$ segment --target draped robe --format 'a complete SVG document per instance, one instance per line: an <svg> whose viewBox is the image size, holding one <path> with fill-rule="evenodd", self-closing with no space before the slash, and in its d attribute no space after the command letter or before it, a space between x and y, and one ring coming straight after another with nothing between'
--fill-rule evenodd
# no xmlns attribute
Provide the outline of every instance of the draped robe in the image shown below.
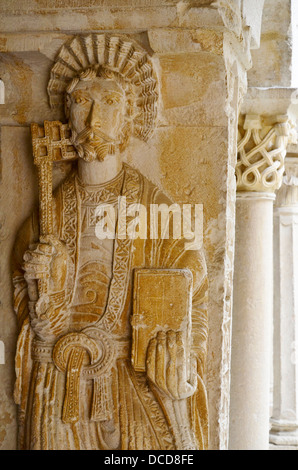
<svg viewBox="0 0 298 470"><path fill-rule="evenodd" d="M206 308L207 292L206 267L202 250L185 250L185 239L123 239L116 235L115 240L102 248L107 255L107 263L111 262L111 270L106 272L101 261L102 254L92 261L81 262L84 246L84 220L88 214L84 200L88 191L79 181L74 170L54 193L53 204L54 234L66 245L69 255L69 261L66 291L70 320L68 332L91 341L99 339L106 349L109 365L96 372L81 374L76 385L76 398L80 419L66 422L62 418L66 400L67 372L58 367L53 358L53 345L39 342L30 324L27 287L22 266L24 253L31 243L39 240L38 215L34 214L25 222L16 239L13 264L14 306L18 318L19 332L16 356L16 369L15 400L19 408L19 449L110 449L137 450L208 449L208 416L204 372L208 329ZM196 355L198 368L198 388L192 397L180 400L171 400L147 379L146 373L136 372L131 365L131 340L132 288L134 268L189 268L193 276L192 315L192 352ZM113 180L103 185L87 195L87 204L115 203L115 198L125 195L127 204L140 203L149 208L150 204L172 204L163 193L137 171L125 164L121 173ZM84 296L80 291L90 296L88 301L84 301ZM57 339L62 343L67 335Z"/></svg>

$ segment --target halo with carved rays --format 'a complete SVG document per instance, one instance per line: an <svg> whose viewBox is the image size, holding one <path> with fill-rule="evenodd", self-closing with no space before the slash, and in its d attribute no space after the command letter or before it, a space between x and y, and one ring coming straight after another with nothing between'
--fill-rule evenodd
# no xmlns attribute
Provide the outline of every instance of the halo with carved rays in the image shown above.
<svg viewBox="0 0 298 470"><path fill-rule="evenodd" d="M122 79L133 88L133 133L144 140L148 139L154 129L157 113L157 103L158 99L157 82L152 64L147 52L139 45L127 37L121 36L113 36L105 34L90 34L86 36L75 36L70 42L63 45L51 70L51 76L47 89L51 107L58 107L64 102L66 89L70 81L81 74L86 69L100 66L120 75Z"/></svg>

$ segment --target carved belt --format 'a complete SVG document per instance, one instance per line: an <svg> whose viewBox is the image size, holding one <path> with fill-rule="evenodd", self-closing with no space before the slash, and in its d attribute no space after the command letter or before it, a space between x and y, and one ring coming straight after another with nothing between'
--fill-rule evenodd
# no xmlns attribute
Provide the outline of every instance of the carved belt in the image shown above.
<svg viewBox="0 0 298 470"><path fill-rule="evenodd" d="M103 421L112 419L113 413L112 390L112 378L111 369L115 358L128 357L129 347L129 341L113 341L107 333L95 327L89 327L81 332L70 333L59 339L53 348L36 342L33 348L33 357L44 362L53 362L59 371L66 373L66 388L63 407L62 420L65 423L74 423L79 421L80 385L81 378L93 380L93 390L91 412L90 420L97 421Z"/></svg>

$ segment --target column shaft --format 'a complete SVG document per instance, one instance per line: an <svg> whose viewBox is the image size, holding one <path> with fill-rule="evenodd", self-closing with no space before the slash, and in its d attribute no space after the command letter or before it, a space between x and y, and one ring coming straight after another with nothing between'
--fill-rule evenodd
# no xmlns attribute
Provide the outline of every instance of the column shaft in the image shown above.
<svg viewBox="0 0 298 470"><path fill-rule="evenodd" d="M269 399L271 350L271 332L273 301L273 203L276 195L269 193L238 192L237 196L236 215L236 244L235 255L232 353L231 400L230 423L230 449L236 450L249 450L268 449L269 441Z"/></svg>
<svg viewBox="0 0 298 470"><path fill-rule="evenodd" d="M247 115L240 118L238 128L239 134L236 170L237 186L234 291L232 338L231 383L230 430L230 449L239 450L265 450L269 448L270 375L272 352L273 287L273 203L275 199L275 191L281 187L284 170L284 161L287 145L291 135L292 126L287 117L279 115L268 119L258 115Z"/></svg>
<svg viewBox="0 0 298 470"><path fill-rule="evenodd" d="M277 195L276 207L274 213L274 325L273 384L273 410L271 422L270 442L277 445L286 446L298 446L298 370L297 351L298 329L298 177L298 158L288 157L285 162L286 174L283 179L284 183Z"/></svg>

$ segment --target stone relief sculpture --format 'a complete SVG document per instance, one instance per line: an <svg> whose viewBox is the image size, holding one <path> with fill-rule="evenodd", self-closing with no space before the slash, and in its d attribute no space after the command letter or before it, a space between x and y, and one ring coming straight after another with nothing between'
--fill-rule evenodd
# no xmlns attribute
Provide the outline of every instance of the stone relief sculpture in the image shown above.
<svg viewBox="0 0 298 470"><path fill-rule="evenodd" d="M260 116L256 115L246 115L243 124L238 126L238 157L236 165L236 169L237 187L238 191L265 191L272 192L280 187L284 171L284 162L287 143L295 140L295 132L293 123L288 120L287 116L277 116L278 121L272 125L262 125Z"/></svg>
<svg viewBox="0 0 298 470"><path fill-rule="evenodd" d="M56 106L64 100L68 124L45 122L44 127L32 124L34 158L39 171L40 204L38 213L33 213L20 230L15 244L13 266L14 306L19 326L16 362L15 400L19 407L19 449L163 449L206 449L208 445L208 415L204 373L208 327L206 310L207 280L205 261L201 250L186 250L184 238L155 239L122 234L119 222L122 215L119 198L124 198L127 206L148 208L152 204L172 204L166 196L136 170L121 162L131 134L147 140L154 130L157 111L158 93L157 81L150 58L144 49L127 37L97 34L74 38L60 50L52 70L48 90L51 105ZM73 169L60 186L52 193L51 168L55 160L74 160ZM101 239L96 231L100 208L108 206L115 209L116 218L112 223L112 236ZM128 212L128 225L132 217Z"/></svg>

